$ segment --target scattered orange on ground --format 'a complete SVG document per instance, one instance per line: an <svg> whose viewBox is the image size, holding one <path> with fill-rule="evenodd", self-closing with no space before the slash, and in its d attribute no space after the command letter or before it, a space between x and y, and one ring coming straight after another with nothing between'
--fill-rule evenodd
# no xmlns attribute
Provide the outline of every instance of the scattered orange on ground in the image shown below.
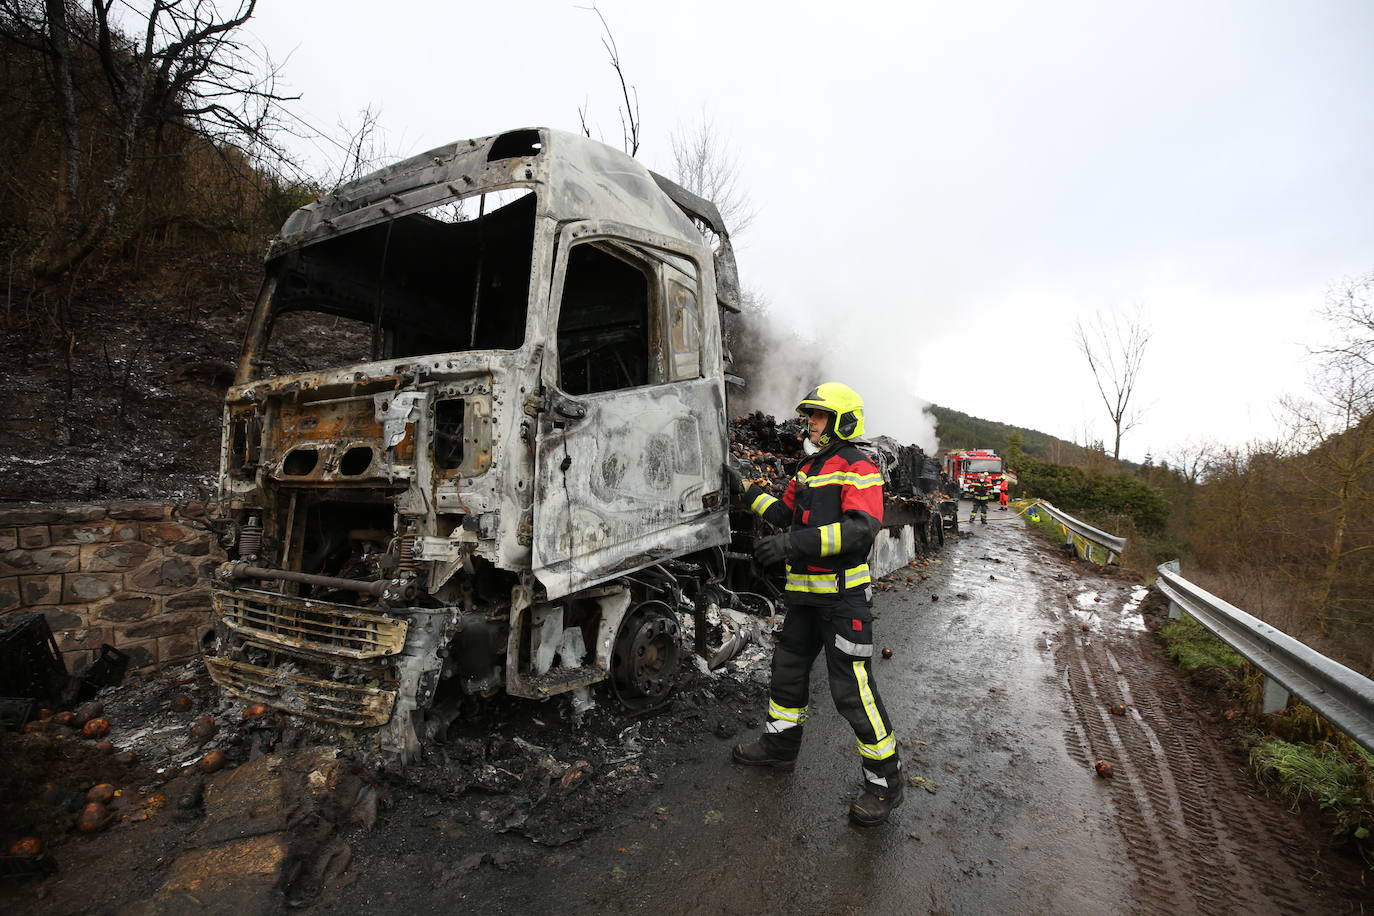
<svg viewBox="0 0 1374 916"><path fill-rule="evenodd" d="M115 796L116 790L113 785L106 783L101 783L88 790L85 797L87 802L101 804L101 805L108 804Z"/></svg>
<svg viewBox="0 0 1374 916"><path fill-rule="evenodd" d="M92 802L84 807L77 821L77 829L83 833L92 833L101 830L108 821L108 811L103 804Z"/></svg>
<svg viewBox="0 0 1374 916"><path fill-rule="evenodd" d="M33 856L41 854L44 850L44 845L42 839L33 835L19 839L9 847L9 854L13 856Z"/></svg>

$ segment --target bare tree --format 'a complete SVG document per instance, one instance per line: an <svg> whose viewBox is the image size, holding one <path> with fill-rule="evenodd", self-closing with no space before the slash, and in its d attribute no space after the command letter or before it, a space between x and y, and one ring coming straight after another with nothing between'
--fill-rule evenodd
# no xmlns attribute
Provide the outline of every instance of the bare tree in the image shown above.
<svg viewBox="0 0 1374 916"><path fill-rule="evenodd" d="M344 155L335 174L330 176L325 183L327 187L335 189L342 185L355 180L376 168L385 160L395 158L385 147L380 135L380 114L369 105L359 112L357 126L351 126L340 120L337 127L344 137Z"/></svg>
<svg viewBox="0 0 1374 916"><path fill-rule="evenodd" d="M0 37L44 56L58 131L57 189L52 210L54 225L38 273L53 278L73 270L97 248L119 215L136 162L157 153L156 146L167 130L186 129L215 145L230 144L280 153L273 140L275 105L288 98L275 92L275 70L264 54L260 56L237 38L238 30L253 14L257 0L236 0L224 14L213 0L155 0L141 12L112 0L95 0L87 7L72 0L0 0ZM99 174L86 174L93 159L83 145L96 133L95 123L114 137L114 154L100 159ZM112 20L138 23L138 35L126 37ZM104 100L84 95L91 81Z"/></svg>
<svg viewBox="0 0 1374 916"><path fill-rule="evenodd" d="M602 24L605 33L601 41L609 56L610 63L618 78L624 107L618 108L622 129L622 143L624 151L632 157L636 155L640 147L641 127L637 89L627 83L616 42L605 17L594 4L589 7L579 7L596 13ZM587 120L587 105L583 105L578 111L583 133L588 137L592 136Z"/></svg>
<svg viewBox="0 0 1374 916"><path fill-rule="evenodd" d="M703 114L699 122L687 128L681 128L672 134L670 140L673 158L673 176L679 185L716 205L732 238L736 238L749 228L755 218L756 212L748 193L740 187L738 161L717 132L713 122Z"/></svg>
<svg viewBox="0 0 1374 916"><path fill-rule="evenodd" d="M1356 278L1342 281L1328 291L1322 317L1344 334L1344 341L1331 347L1319 349L1315 353L1327 361L1345 365L1348 373L1355 375L1364 387L1374 387L1374 271Z"/></svg>
<svg viewBox="0 0 1374 916"><path fill-rule="evenodd" d="M1081 320L1076 323L1076 341L1091 370L1098 390L1114 426L1113 460L1119 460L1122 435L1138 422L1138 412L1131 410L1131 402L1147 346L1152 335L1138 309L1135 315L1125 319L1115 313L1108 317L1097 311L1094 321L1087 325Z"/></svg>
<svg viewBox="0 0 1374 916"><path fill-rule="evenodd" d="M1327 636L1330 624L1343 621L1339 614L1339 584L1358 571L1350 568L1352 560L1374 551L1374 543L1353 534L1356 519L1369 519L1374 500L1369 484L1374 467L1374 418L1358 403L1363 397L1354 389L1347 386L1328 390L1319 402L1284 401L1284 407L1290 414L1294 435L1310 449L1295 465L1305 484L1305 497L1315 518L1325 519L1324 562L1316 584L1314 599L1318 635ZM1362 583L1363 594L1368 594L1368 581Z"/></svg>
<svg viewBox="0 0 1374 916"><path fill-rule="evenodd" d="M1324 359L1313 378L1316 400L1284 399L1281 403L1288 417L1294 447L1302 453L1294 465L1305 483L1301 491L1313 517L1324 520L1323 537L1324 561L1314 597L1318 634L1326 637L1331 623L1369 623L1368 619L1354 620L1342 617L1341 606L1351 594L1368 595L1374 580L1374 541L1370 540L1374 509L1374 377L1370 361L1374 333L1367 278L1353 296L1351 285L1329 295L1324 316L1347 334L1345 343L1324 351Z"/></svg>
<svg viewBox="0 0 1374 916"><path fill-rule="evenodd" d="M1194 441L1190 439L1173 449L1165 456L1170 465L1191 484L1199 484L1207 474L1208 467L1223 450L1220 445L1210 440Z"/></svg>

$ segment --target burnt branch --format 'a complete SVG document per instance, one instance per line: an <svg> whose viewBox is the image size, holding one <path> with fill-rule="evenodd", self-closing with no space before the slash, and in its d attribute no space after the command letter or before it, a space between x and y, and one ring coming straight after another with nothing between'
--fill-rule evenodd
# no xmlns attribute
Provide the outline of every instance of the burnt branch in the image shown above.
<svg viewBox="0 0 1374 916"><path fill-rule="evenodd" d="M278 91L277 70L268 57L240 39L240 29L254 14L258 0L240 0L222 5L211 0L156 0L138 12L113 0L95 0L88 7L73 0L0 0L0 37L44 55L55 106L52 118L62 139L57 170L58 186L53 209L55 227L38 273L51 279L67 273L99 247L123 207L134 164L144 159L169 129L185 130L215 146L228 145L285 159L284 151L277 142L279 105L298 98ZM116 154L102 161L98 174L83 173L82 135L89 137L95 122L114 139ZM76 74L81 72L87 93L94 88L109 101L96 110L78 103ZM111 18L140 19L136 37L122 33Z"/></svg>
<svg viewBox="0 0 1374 916"><path fill-rule="evenodd" d="M610 63L615 72L620 85L623 102L623 107L618 109L621 119L623 149L632 157L637 155L641 140L641 126L637 88L628 84L613 34L605 17L594 3L589 7L579 7L594 12L602 23L604 34L602 43L608 54ZM586 124L584 111L579 108L584 134L591 136Z"/></svg>

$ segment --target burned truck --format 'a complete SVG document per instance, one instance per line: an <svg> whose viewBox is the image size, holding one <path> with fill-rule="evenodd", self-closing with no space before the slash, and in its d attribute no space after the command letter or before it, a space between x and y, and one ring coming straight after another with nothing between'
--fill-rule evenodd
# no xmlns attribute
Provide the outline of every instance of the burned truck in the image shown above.
<svg viewBox="0 0 1374 916"><path fill-rule="evenodd" d="M230 555L214 584L215 640L205 664L227 693L347 729L367 730L384 756L408 758L426 735L441 732L463 703L499 692L536 699L584 691L603 680L625 703L644 709L665 701L679 672L682 610L695 615L698 652L709 605L731 606L748 545L733 544L723 466L728 432L720 313L735 307L738 285L729 234L714 206L604 144L550 129L523 129L443 146L354 181L293 214L268 249L265 275L225 410L218 523Z"/></svg>

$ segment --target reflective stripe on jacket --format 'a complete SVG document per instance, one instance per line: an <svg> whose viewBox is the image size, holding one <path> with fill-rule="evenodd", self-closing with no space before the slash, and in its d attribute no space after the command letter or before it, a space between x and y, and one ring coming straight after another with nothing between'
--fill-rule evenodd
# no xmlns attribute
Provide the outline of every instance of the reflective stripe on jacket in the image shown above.
<svg viewBox="0 0 1374 916"><path fill-rule="evenodd" d="M807 595L833 595L870 585L872 580L866 560L883 517L883 477L878 468L864 452L849 443L840 443L805 459L779 500L751 484L745 496L754 512L779 528L790 528L792 547L788 564L787 591Z"/></svg>

